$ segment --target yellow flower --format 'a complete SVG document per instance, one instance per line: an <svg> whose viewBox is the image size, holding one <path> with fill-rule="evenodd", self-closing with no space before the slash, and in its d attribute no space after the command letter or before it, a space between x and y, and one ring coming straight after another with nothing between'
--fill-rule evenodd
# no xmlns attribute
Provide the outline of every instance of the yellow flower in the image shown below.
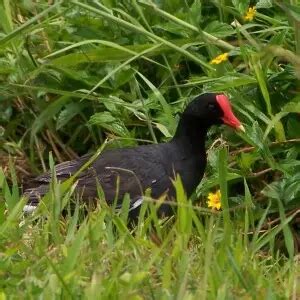
<svg viewBox="0 0 300 300"><path fill-rule="evenodd" d="M219 189L218 191L215 192L217 193L209 193L208 198L207 196L208 200L207 203L208 207L212 207L210 208L220 210L221 206L221 193Z"/></svg>
<svg viewBox="0 0 300 300"><path fill-rule="evenodd" d="M254 19L256 12L256 8L254 5L253 7L249 7L244 17L244 20L248 21L252 21Z"/></svg>
<svg viewBox="0 0 300 300"><path fill-rule="evenodd" d="M218 56L211 60L210 64L219 64L224 61L228 60L228 53L224 53L219 55Z"/></svg>

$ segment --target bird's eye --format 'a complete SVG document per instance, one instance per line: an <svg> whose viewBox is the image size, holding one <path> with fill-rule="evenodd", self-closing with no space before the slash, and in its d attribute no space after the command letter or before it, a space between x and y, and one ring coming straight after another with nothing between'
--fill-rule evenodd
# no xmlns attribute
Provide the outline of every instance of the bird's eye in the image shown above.
<svg viewBox="0 0 300 300"><path fill-rule="evenodd" d="M211 103L208 104L208 109L213 112L215 112L217 109L215 104Z"/></svg>

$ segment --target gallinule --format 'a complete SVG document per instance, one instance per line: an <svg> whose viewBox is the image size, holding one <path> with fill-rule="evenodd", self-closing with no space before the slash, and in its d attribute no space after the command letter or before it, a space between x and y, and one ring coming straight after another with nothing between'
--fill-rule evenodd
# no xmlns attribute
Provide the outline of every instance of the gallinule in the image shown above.
<svg viewBox="0 0 300 300"><path fill-rule="evenodd" d="M97 181L101 186L104 192L107 203L111 205L117 196L120 206L126 192L131 196L130 211L137 211L143 200L143 194L146 189L151 189L151 198L156 199L165 194L169 200L174 199L175 192L172 180L178 173L183 183L187 196L191 195L203 177L206 164L206 156L205 143L207 131L212 125L225 124L238 130L245 130L233 113L228 99L224 94L207 93L199 96L189 103L182 114L174 137L167 143L144 145L132 148L125 148L105 151L85 170L78 176L78 183L75 192L79 193L83 202L97 199ZM36 178L32 182L31 188L26 190L24 194L28 197L28 205L25 206L24 211L29 212L35 208L43 195L48 192L51 173L45 173ZM90 157L86 155L78 159L58 164L55 169L58 181L63 181L76 172ZM168 215L172 212L168 205L161 205L159 213Z"/></svg>

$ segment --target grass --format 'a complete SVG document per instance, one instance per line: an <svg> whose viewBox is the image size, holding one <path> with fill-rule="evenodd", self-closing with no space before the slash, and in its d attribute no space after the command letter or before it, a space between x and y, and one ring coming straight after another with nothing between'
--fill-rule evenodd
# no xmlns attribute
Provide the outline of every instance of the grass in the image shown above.
<svg viewBox="0 0 300 300"><path fill-rule="evenodd" d="M0 238L0 298L177 299L299 299L299 201L300 197L299 124L299 11L297 1L181 1L177 0L155 1L13 1L1 0L0 5ZM124 199L123 209L118 213L100 200L96 209L87 213L73 196L74 178L61 185L54 180L50 191L34 215L25 217L21 211L26 202L21 196L23 184L32 176L53 167L55 163L75 158L87 152L100 153L104 147L120 147L167 141L174 132L181 111L192 97L206 91L225 92L230 98L236 113L246 126L246 133L239 135L222 128L213 128L208 135L208 164L206 174L192 198L187 200L179 177L174 184L177 191L176 216L168 220L158 220L155 213L156 205L151 199L145 204L136 227L127 227L128 200ZM207 208L206 195L219 188L222 194L222 211L214 211ZM247 8L256 4L257 11L253 21L244 21ZM228 52L229 59L217 65L209 63L217 55ZM69 210L71 201L76 203L74 211ZM147 208L152 213L144 215Z"/></svg>

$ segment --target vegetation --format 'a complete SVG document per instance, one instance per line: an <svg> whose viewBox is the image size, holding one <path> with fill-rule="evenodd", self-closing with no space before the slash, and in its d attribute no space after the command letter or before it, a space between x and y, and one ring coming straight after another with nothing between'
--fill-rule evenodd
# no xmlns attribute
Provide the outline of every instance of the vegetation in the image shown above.
<svg viewBox="0 0 300 300"><path fill-rule="evenodd" d="M0 298L25 298L160 299L294 299L300 298L299 281L300 268L297 254L300 248L299 224L300 176L300 104L298 95L300 74L300 13L298 0L276 1L223 0L209 1L194 0L68 1L0 0L0 7L0 233ZM151 199L143 207L149 206L152 213L146 217L141 216L138 226L127 228L126 198L123 210L118 214L101 202L97 208L87 214L72 196L75 177L62 185L54 181L51 190L36 213L25 218L21 210L27 201L21 197L22 183L56 163L71 159L88 152L102 151L104 147L121 147L168 140L174 132L180 113L188 101L194 96L207 91L224 92L230 97L236 113L245 125L246 133L238 135L226 128L212 128L208 141L208 165L206 175L192 199L186 199L179 178L175 183L177 191L177 216L167 220L157 220ZM207 195L220 189L222 210L218 211L207 207ZM68 210L71 200L77 203L74 211Z"/></svg>

